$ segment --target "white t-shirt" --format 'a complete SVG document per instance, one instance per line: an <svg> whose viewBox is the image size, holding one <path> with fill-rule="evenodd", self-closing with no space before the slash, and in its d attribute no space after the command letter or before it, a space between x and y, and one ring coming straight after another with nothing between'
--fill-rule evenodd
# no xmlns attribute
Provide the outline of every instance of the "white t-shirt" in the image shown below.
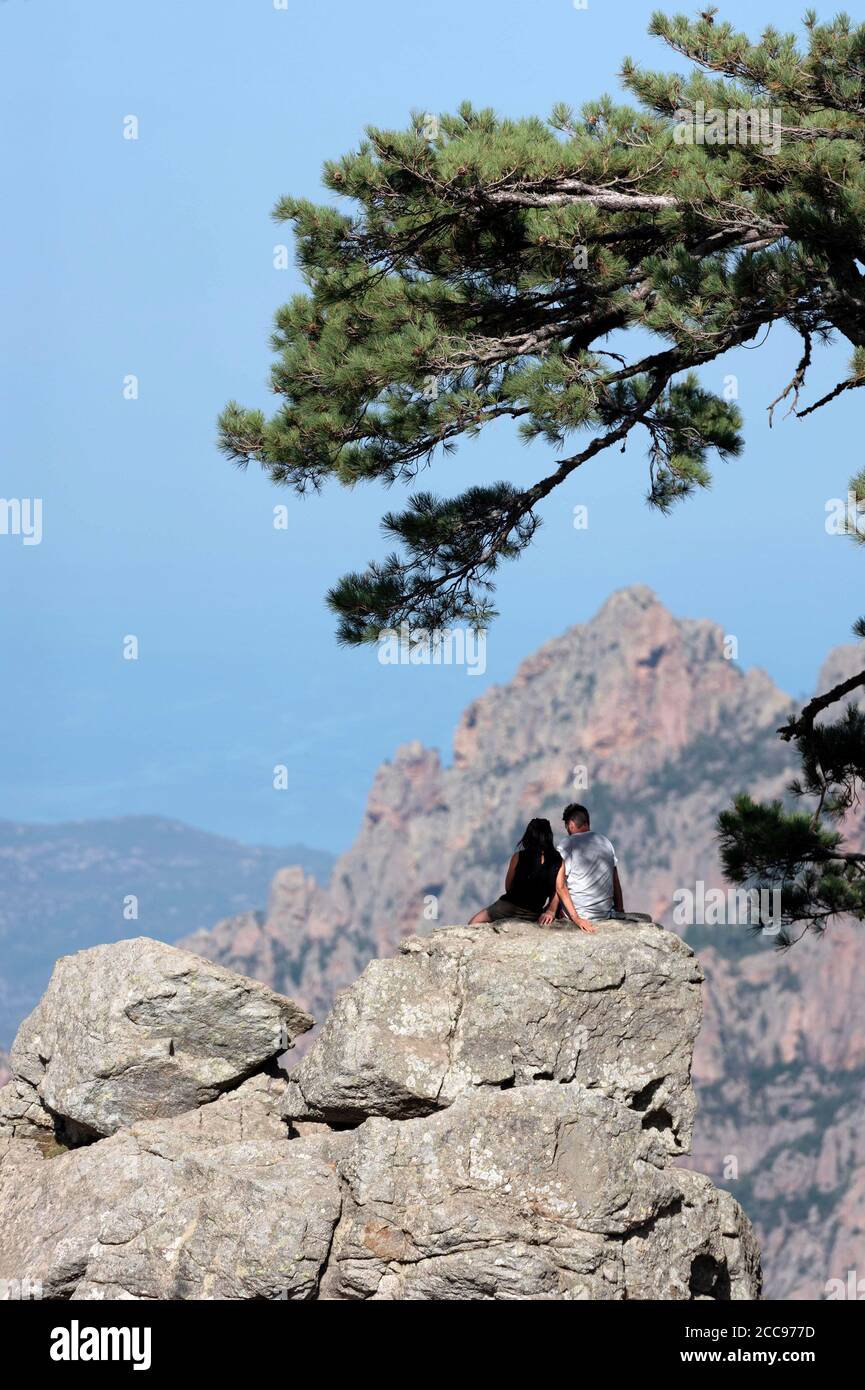
<svg viewBox="0 0 865 1390"><path fill-rule="evenodd" d="M598 832L586 831L568 837L556 846L564 862L567 885L575 910L587 920L596 920L608 917L613 906L613 875L618 862L612 843Z"/></svg>

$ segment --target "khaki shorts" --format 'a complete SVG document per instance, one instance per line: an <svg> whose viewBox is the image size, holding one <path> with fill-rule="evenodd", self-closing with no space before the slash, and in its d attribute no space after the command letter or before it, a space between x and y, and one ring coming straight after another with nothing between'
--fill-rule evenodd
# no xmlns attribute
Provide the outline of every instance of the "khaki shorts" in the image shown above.
<svg viewBox="0 0 865 1390"><path fill-rule="evenodd" d="M509 920L531 921L536 923L543 910L534 911L523 908L510 901L503 895L486 909L492 921Z"/></svg>

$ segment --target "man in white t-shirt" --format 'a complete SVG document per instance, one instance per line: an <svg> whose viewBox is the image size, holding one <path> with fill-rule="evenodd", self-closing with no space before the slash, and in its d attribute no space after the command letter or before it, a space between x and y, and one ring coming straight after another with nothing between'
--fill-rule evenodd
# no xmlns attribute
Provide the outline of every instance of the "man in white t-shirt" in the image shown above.
<svg viewBox="0 0 865 1390"><path fill-rule="evenodd" d="M555 846L563 859L564 879L575 915L576 924L586 930L588 923L609 917L612 909L623 913L623 897L614 847L606 837L591 830L589 813L584 806L572 802L565 809L562 815L568 837ZM568 917L572 916L565 901L564 905Z"/></svg>

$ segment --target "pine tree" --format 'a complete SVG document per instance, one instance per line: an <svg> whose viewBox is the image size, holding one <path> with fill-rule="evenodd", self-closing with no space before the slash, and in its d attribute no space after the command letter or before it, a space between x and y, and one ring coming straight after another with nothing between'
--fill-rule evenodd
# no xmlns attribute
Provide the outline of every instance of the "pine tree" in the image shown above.
<svg viewBox="0 0 865 1390"><path fill-rule="evenodd" d="M509 120L463 103L456 115L414 114L406 131L369 130L357 150L324 167L325 186L350 201L348 211L289 197L277 202L275 218L293 224L306 290L276 312L272 387L280 402L272 418L229 402L220 419L220 447L240 467L256 461L275 482L303 494L332 478L350 487L366 480L410 483L439 456L498 419L514 420L522 439L547 441L557 460L531 485L471 486L454 498L419 490L381 522L394 551L341 579L328 595L343 643L366 643L403 623L429 633L460 621L483 627L494 617L494 580L500 562L518 556L536 537L539 504L586 462L636 436L646 439L648 504L664 512L710 482L709 460L742 451L738 407L701 385L697 370L731 348L762 341L774 321L788 323L802 340L801 357L771 408L806 416L865 380L865 168L863 164L865 29L842 14L822 24L808 11L803 41L769 26L754 44L710 10L693 20L654 13L649 30L692 64L688 76L648 71L625 59L620 75L636 106L603 97L574 110L558 104L547 119ZM736 882L781 872L792 920L818 926L837 910L865 915L862 868L827 827L865 766L862 723L850 715L829 729L803 717L784 732L796 741L803 763L802 795L816 797L817 811L804 817L740 800L720 824L725 866ZM838 333L853 347L848 375L827 395L805 406L803 396L814 351ZM865 470L850 485L865 502Z"/></svg>

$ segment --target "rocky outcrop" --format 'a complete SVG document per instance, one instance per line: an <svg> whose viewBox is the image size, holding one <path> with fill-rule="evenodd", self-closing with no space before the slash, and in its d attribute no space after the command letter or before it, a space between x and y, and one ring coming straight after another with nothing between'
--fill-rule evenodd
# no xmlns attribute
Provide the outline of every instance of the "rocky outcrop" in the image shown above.
<svg viewBox="0 0 865 1390"><path fill-rule="evenodd" d="M10 1056L13 1079L0 1095L0 1131L23 1134L59 1124L63 1136L106 1136L137 1120L177 1115L213 1100L290 1046L314 1022L297 1005L263 985L233 973L182 950L142 937L62 957L56 964L46 994L18 1031Z"/></svg>
<svg viewBox="0 0 865 1390"><path fill-rule="evenodd" d="M689 1150L694 1109L689 1069L700 1020L700 969L693 954L680 939L650 923L611 921L598 924L598 937L511 923L504 931L486 927L454 928L407 940L396 959L372 961L354 986L342 993L310 1053L291 1074L284 1112L289 1117L344 1122L375 1115L401 1119L442 1109L470 1088L526 1086L538 1081L576 1082L642 1112L644 1125L656 1130L671 1153Z"/></svg>
<svg viewBox="0 0 865 1390"><path fill-rule="evenodd" d="M492 688L467 707L457 729L451 766L419 742L406 745L378 770L355 845L338 860L327 890L296 868L280 874L265 913L225 921L193 938L192 949L292 994L319 1018L373 957L389 957L403 940L444 921L463 921L501 892L505 864L529 816L547 815L557 828L563 804L575 798L589 802L595 822L617 846L627 902L670 924L676 888L724 887L714 830L716 815L740 789L765 798L781 796L795 771L795 752L775 734L796 703L759 670L743 671L728 658L724 630L707 621L676 618L642 585L615 593L592 620L571 629L526 660L506 685ZM826 1282L861 1266L861 1233L865 1226L865 1147L856 1117L865 1106L862 1030L850 1001L850 982L862 974L865 933L833 928L825 941L807 940L780 958L771 939L753 940L747 927L695 927L682 929L706 968L707 1029L697 1043L693 1073L700 1103L694 1144L696 1164L744 1201L760 1236L771 1298L823 1298ZM863 668L865 651L860 643L831 652L815 688L823 691ZM865 845L862 807L852 809L844 828L854 848ZM309 1045L302 1037L294 1057Z"/></svg>
<svg viewBox="0 0 865 1390"><path fill-rule="evenodd" d="M54 1121L54 1150L10 1125L0 1139L0 1278L40 1281L45 1296L68 1299L533 1300L612 1299L748 1299L760 1296L759 1252L739 1204L704 1177L674 1166L673 1153L686 1148L692 1110L687 1066L699 1018L700 973L689 948L653 924L601 923L597 936L504 923L493 929L448 928L407 944L396 960L377 962L338 1007L303 1063L307 1087L318 1086L318 1105L298 1107L299 1085L274 1067L274 1042L257 1065L248 1058L264 1051L263 1019L305 1021L290 1000L281 1000L202 961L134 953L135 980L124 980L122 946L100 948L60 962L52 986L12 1049L13 1082L33 1087L43 1117ZM239 1055L242 1018L257 1039L244 1054L254 1073L227 1090L208 1064ZM41 1105L47 1090L54 1102L101 1119L107 1137L64 1126L63 1112ZM180 1061L178 1074L153 1068L169 1021ZM75 1044L86 1019L107 1036L101 1047ZM141 1068L149 1083L123 1092L118 1081ZM51 1010L60 1002L80 1027L60 1026ZM229 1017L214 1016L216 997Z"/></svg>

